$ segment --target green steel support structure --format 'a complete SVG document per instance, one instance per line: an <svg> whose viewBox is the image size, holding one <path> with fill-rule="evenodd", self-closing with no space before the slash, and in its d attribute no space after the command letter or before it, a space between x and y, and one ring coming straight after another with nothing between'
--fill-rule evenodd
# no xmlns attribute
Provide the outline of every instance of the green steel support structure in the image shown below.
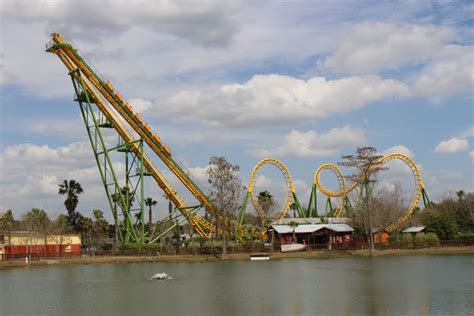
<svg viewBox="0 0 474 316"><path fill-rule="evenodd" d="M123 243L133 242L136 243L144 243L147 238L144 227L144 177L145 173L143 161L143 139L133 141L138 143L142 154L140 159L128 149L131 143L123 143L110 149L105 140L101 129L114 127L110 123L101 119L100 111L94 106L94 102L88 94L79 70L70 73L75 93L75 99L78 103L100 174L101 179L105 189L110 207L114 215L117 204L121 207L123 219L119 222L119 240ZM122 185L119 180L111 156L118 153L125 153L125 179ZM138 219L134 222L131 212L139 212ZM138 203L138 207L131 209L134 202ZM134 167L136 167L135 174L131 174L134 172ZM131 164L129 162L131 156Z"/></svg>

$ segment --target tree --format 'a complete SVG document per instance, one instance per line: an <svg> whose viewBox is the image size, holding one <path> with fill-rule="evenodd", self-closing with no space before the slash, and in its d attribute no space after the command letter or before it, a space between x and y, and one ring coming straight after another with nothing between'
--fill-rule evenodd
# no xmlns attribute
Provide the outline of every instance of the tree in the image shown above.
<svg viewBox="0 0 474 316"><path fill-rule="evenodd" d="M145 199L145 205L149 207L149 215L148 226L148 230L151 230L152 224L152 206L155 206L158 202L152 198L150 197L149 197Z"/></svg>
<svg viewBox="0 0 474 316"><path fill-rule="evenodd" d="M239 165L233 165L227 161L224 157L215 157L215 156L210 159L209 166L207 173L209 177L208 181L210 185L209 196L215 208L216 218L220 218L222 225L222 258L225 259L227 255L226 242L226 220L231 215L235 216L239 206L243 189L242 182L238 175L239 169Z"/></svg>
<svg viewBox="0 0 474 316"><path fill-rule="evenodd" d="M2 231L8 233L8 246L11 247L11 232L15 229L17 228L17 224L14 218L12 210L8 210L0 219L0 231Z"/></svg>
<svg viewBox="0 0 474 316"><path fill-rule="evenodd" d="M29 233L30 242L33 232L38 232L44 234L44 240L45 254L47 254L47 234L50 224L50 220L47 214L43 209L34 208L24 215L23 221L26 229Z"/></svg>
<svg viewBox="0 0 474 316"><path fill-rule="evenodd" d="M94 223L92 219L88 217L83 217L81 223L81 230L80 228L82 243L85 245L90 246L95 244L94 235Z"/></svg>
<svg viewBox="0 0 474 316"><path fill-rule="evenodd" d="M257 197L257 201L263 214L261 214L261 223L262 227L264 225L264 221L270 217L276 203L274 199L273 195L271 195L269 191L266 190L259 193Z"/></svg>
<svg viewBox="0 0 474 316"><path fill-rule="evenodd" d="M355 174L347 176L348 179L358 184L361 188L362 208L364 214L367 214L368 224L368 229L370 249L370 256L374 256L374 244L370 205L370 200L372 188L376 180L374 179L377 173L386 169L383 165L382 156L377 155L377 150L373 147L358 147L355 155L350 155L342 156L342 161L337 164L345 167L354 168L358 171Z"/></svg>
<svg viewBox="0 0 474 316"><path fill-rule="evenodd" d="M72 231L72 227L71 227L67 217L63 214L60 214L55 220L51 222L50 228L50 232L54 233L53 234L56 245L56 254L59 255L63 240L63 235L71 232Z"/></svg>
<svg viewBox="0 0 474 316"><path fill-rule="evenodd" d="M295 243L297 239L296 238L295 228L298 227L299 223L295 221L291 221L287 224L292 228L293 232L293 243Z"/></svg>
<svg viewBox="0 0 474 316"><path fill-rule="evenodd" d="M426 227L426 232L433 232L442 240L453 239L455 235L458 231L458 229L455 218L448 214L444 214L431 211L424 214L423 218L423 222Z"/></svg>
<svg viewBox="0 0 474 316"><path fill-rule="evenodd" d="M113 251L115 254L118 248L118 221L117 204L119 203L120 199L120 195L119 193L115 193L111 196L114 206L113 210L114 228L114 247Z"/></svg>
<svg viewBox="0 0 474 316"><path fill-rule="evenodd" d="M0 216L0 231L8 232L9 233L13 230L15 229L16 223L14 219L13 213L12 210L8 210L1 218Z"/></svg>
<svg viewBox="0 0 474 316"><path fill-rule="evenodd" d="M93 209L94 219L93 227L94 235L94 243L97 249L101 247L103 243L103 239L106 237L107 233L108 223L105 219L101 210L95 209L94 211Z"/></svg>
<svg viewBox="0 0 474 316"><path fill-rule="evenodd" d="M62 195L66 195L66 200L63 202L68 212L68 219L70 223L74 228L77 233L78 225L78 219L77 214L75 210L79 202L78 197L83 191L83 190L79 182L76 182L76 180L65 180L57 186L59 187L58 194Z"/></svg>
<svg viewBox="0 0 474 316"><path fill-rule="evenodd" d="M169 195L164 194L162 195L167 201L168 199L168 209L169 219L170 221L172 217L171 214L173 210L173 205L171 199L167 196Z"/></svg>

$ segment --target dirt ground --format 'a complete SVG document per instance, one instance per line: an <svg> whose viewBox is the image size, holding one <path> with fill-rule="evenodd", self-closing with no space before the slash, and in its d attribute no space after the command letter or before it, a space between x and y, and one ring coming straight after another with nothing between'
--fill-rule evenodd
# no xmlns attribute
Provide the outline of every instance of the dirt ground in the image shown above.
<svg viewBox="0 0 474 316"><path fill-rule="evenodd" d="M102 256L74 258L62 258L58 260L40 260L30 261L27 265L24 260L12 261L0 261L0 268L11 268L15 267L57 265L90 264L113 264L128 263L151 262L197 261L220 261L220 257L209 255L160 255L158 256ZM416 249L392 249L376 251L376 257L387 256L418 255L439 255L462 254L474 254L474 246L465 246L461 247L440 247ZM280 259L300 258L313 259L328 259L346 257L368 257L368 250L343 251L339 251L317 250L319 251L308 251L289 253L284 253L276 252L270 254L271 260ZM233 254L228 254L227 260L249 260L250 253L235 253Z"/></svg>

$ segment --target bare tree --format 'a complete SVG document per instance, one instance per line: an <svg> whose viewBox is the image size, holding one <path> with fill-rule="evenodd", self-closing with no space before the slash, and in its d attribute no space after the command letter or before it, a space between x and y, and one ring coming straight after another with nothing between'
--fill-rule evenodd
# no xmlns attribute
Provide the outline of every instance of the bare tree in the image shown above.
<svg viewBox="0 0 474 316"><path fill-rule="evenodd" d="M358 147L355 155L350 155L342 156L342 161L337 164L345 167L354 168L358 171L354 174L347 176L348 179L357 183L360 187L361 191L362 209L365 215L367 214L370 251L370 256L374 256L374 245L370 204L370 199L374 183L376 182L375 178L377 173L386 169L383 165L382 156L377 155L377 150L373 147Z"/></svg>
<svg viewBox="0 0 474 316"><path fill-rule="evenodd" d="M226 221L230 215L235 216L239 206L243 189L241 180L238 174L239 166L230 164L224 157L212 157L209 162L210 166L207 171L209 178L208 180L210 185L209 196L215 208L216 213L216 217L220 217L220 221L222 225L222 258L225 259L227 255L226 242Z"/></svg>

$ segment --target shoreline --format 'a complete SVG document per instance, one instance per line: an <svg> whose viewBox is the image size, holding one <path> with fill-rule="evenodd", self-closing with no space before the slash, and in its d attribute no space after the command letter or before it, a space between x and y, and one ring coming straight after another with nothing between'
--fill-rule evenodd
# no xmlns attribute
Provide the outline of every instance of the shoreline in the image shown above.
<svg viewBox="0 0 474 316"><path fill-rule="evenodd" d="M218 262L223 260L213 255L187 255L170 255L148 256L139 255L129 256L106 256L84 257L37 260L30 261L27 265L23 260L5 261L0 261L0 270L4 268L41 267L47 266L70 265L99 264L119 264L149 262ZM350 257L368 257L368 249L362 250L347 250L343 251L333 250L320 250L286 253L276 252L270 255L271 260L292 259L332 259ZM376 251L376 257L397 256L424 255L444 255L467 254L474 254L474 246L459 246L455 247L438 247L414 249L389 249ZM226 260L249 260L251 253L229 253Z"/></svg>

